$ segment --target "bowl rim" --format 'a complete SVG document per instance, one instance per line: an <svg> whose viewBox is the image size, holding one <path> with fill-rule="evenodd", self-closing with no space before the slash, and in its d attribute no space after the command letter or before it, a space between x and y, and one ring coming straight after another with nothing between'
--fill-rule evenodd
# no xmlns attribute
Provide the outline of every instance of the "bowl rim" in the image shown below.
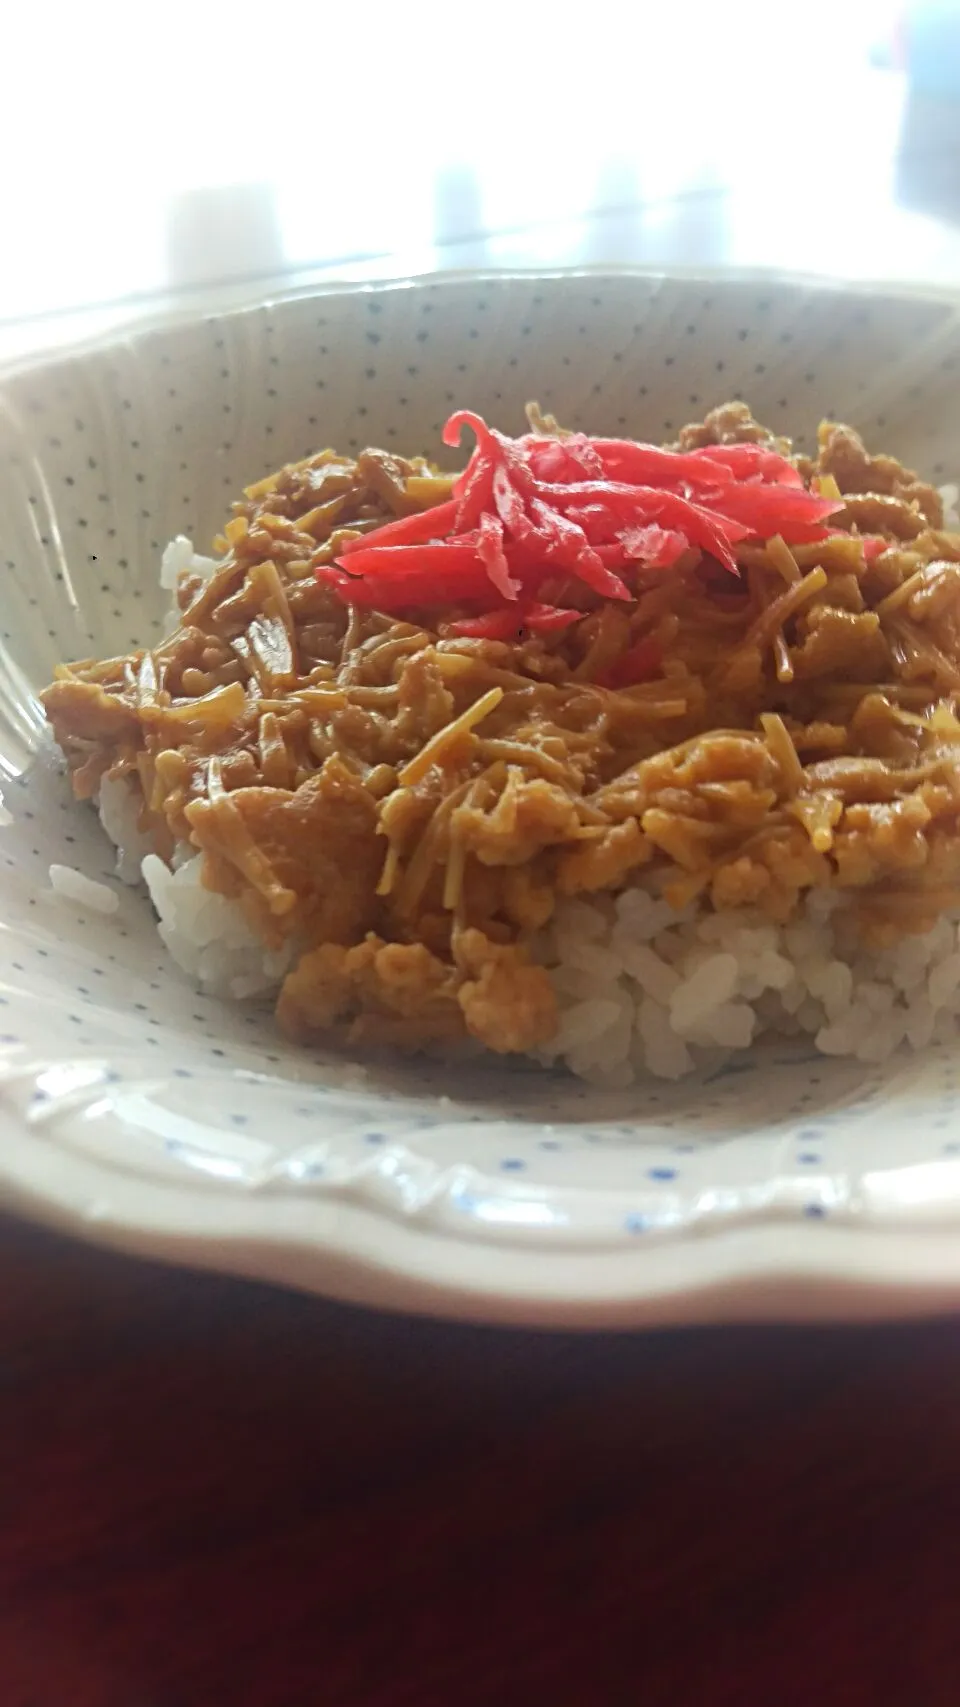
<svg viewBox="0 0 960 1707"><path fill-rule="evenodd" d="M13 1116L1 1120L0 1171L4 1208L82 1240L149 1259L276 1283L350 1303L497 1325L589 1330L687 1325L844 1322L914 1318L953 1312L960 1304L960 1247L955 1234L832 1224L764 1224L698 1233L604 1251L488 1247L411 1223L387 1219L355 1203L315 1198L302 1201L253 1193L237 1197L131 1179L76 1152L44 1145Z"/></svg>
<svg viewBox="0 0 960 1707"><path fill-rule="evenodd" d="M173 299L106 329L53 346L46 345L0 360L0 385L72 360L109 352L113 348L211 319L240 318L263 309L315 298L358 297L455 285L467 287L503 282L514 283L594 281L683 282L713 286L746 285L782 286L827 294L934 303L960 311L960 284L906 280L850 279L813 271L759 267L662 266L603 262L564 267L459 268L417 273L402 272L370 280L331 278L290 285L284 275L268 275L252 284L189 287ZM123 310L123 302L108 306Z"/></svg>

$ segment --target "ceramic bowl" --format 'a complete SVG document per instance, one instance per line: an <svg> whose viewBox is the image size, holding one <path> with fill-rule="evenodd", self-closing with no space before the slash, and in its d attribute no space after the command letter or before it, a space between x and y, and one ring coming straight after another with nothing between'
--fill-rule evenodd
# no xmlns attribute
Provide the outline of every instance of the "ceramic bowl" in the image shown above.
<svg viewBox="0 0 960 1707"><path fill-rule="evenodd" d="M0 1071L0 1199L98 1241L380 1305L503 1321L581 1325L910 1313L960 1303L960 1133L957 1056L946 1047L871 1068L770 1047L712 1078L611 1094L525 1067L477 1066L467 1075L401 1062L371 1069L287 1046L265 1012L198 996L163 955L147 898L114 882L112 854L90 810L73 804L35 698L59 658L120 652L151 636L163 615L155 569L165 540L183 531L206 549L239 487L324 443L435 451L450 407L464 403L519 431L527 397L590 431L661 438L728 395L748 396L761 419L809 444L821 415L840 416L940 481L960 469L960 316L950 300L781 278L580 275L460 277L305 295L192 317L0 376L0 762L6 823L0 834ZM120 907L110 917L70 908L49 889L50 863L67 864L116 887Z"/></svg>

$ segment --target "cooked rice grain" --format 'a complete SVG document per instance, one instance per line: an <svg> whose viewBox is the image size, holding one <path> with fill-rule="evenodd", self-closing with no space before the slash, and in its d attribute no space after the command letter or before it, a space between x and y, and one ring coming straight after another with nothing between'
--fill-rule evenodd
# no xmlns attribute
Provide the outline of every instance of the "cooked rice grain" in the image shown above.
<svg viewBox="0 0 960 1707"><path fill-rule="evenodd" d="M109 886L91 879L75 868L53 863L49 868L49 874L52 892L60 899L77 907L107 915L117 911L120 899Z"/></svg>
<svg viewBox="0 0 960 1707"><path fill-rule="evenodd" d="M614 898L564 902L537 944L537 958L549 969L561 1012L560 1031L538 1058L597 1083L623 1087L645 1073L673 1080L768 1036L808 1038L824 1054L881 1063L904 1043L915 1049L952 1034L960 1008L960 929L957 916L945 917L926 935L906 937L891 949L870 951L857 943L850 908L836 892L811 894L800 917L781 927L750 911L707 912L700 904L678 916L639 888Z"/></svg>

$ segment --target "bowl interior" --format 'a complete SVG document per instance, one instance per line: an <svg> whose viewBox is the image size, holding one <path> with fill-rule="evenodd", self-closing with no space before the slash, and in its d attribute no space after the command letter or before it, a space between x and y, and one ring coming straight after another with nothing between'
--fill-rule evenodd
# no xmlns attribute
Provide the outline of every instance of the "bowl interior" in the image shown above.
<svg viewBox="0 0 960 1707"><path fill-rule="evenodd" d="M155 574L164 542L183 531L204 551L241 486L327 442L353 451L368 443L438 455L443 418L462 404L518 431L528 397L587 430L660 438L728 396L746 396L761 419L809 444L821 415L839 416L939 481L958 472L955 390L960 319L949 301L824 288L798 281L588 276L461 279L290 299L180 324L7 376L0 387L0 551L5 567L0 637L0 764L9 823L0 836L0 889L6 957L3 1026L8 1098L44 1137L156 1183L189 1178L209 1190L353 1195L376 1213L414 1215L471 1237L583 1244L773 1216L950 1216L960 1205L949 1134L958 1088L952 1055L944 1049L879 1070L776 1048L703 1081L607 1094L536 1071L485 1066L468 1073L399 1063L367 1067L287 1049L263 1011L197 997L165 958L146 899L120 889L116 915L75 912L49 894L48 869L56 861L103 879L113 871L112 855L91 813L72 804L34 696L60 658L122 652L155 633L165 607Z"/></svg>

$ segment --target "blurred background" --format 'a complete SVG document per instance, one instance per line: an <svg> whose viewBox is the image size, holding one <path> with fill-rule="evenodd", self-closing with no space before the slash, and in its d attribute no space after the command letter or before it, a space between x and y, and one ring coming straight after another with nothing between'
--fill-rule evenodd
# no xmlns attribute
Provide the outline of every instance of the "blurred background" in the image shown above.
<svg viewBox="0 0 960 1707"><path fill-rule="evenodd" d="M801 9L752 0L629 8L596 0L588 9L501 2L412 10L373 1L349 11L293 0L276 7L175 0L156 10L94 0L84 7L20 8L4 17L4 96L0 111L6 225L0 270L0 360L179 306L338 279L360 280L459 267L546 267L606 263L693 267L761 265L894 280L960 282L960 3L896 5L877 0L809 0Z"/></svg>

